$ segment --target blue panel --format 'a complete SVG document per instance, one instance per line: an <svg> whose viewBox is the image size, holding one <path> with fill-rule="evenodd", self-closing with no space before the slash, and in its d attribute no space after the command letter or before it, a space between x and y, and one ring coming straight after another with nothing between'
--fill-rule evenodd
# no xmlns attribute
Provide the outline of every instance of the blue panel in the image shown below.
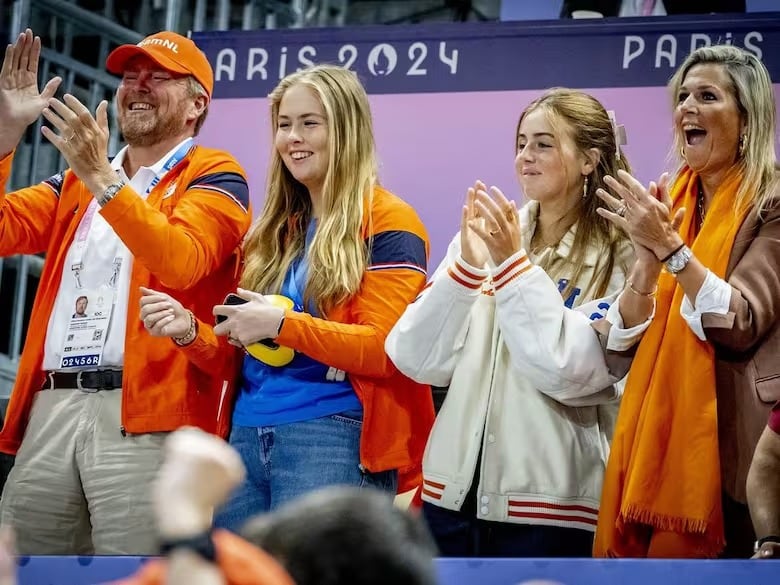
<svg viewBox="0 0 780 585"><path fill-rule="evenodd" d="M444 24L323 29L301 29L194 33L194 39L206 53L215 69L215 98L265 97L283 76L310 62L330 62L348 65L362 78L370 94L540 89L557 85L583 88L663 86L691 50L706 43L729 43L741 46L762 57L775 81L780 80L780 19L777 14L757 13L742 15L720 15L610 19Z"/></svg>
<svg viewBox="0 0 780 585"><path fill-rule="evenodd" d="M565 559L489 559L483 560L444 559L437 561L440 585L516 585L526 579L551 579L566 585L689 585L703 583L710 585L777 585L780 573L780 563L771 561L673 561ZM19 585L92 585L125 577L137 570L145 559L136 557L21 557L20 562Z"/></svg>

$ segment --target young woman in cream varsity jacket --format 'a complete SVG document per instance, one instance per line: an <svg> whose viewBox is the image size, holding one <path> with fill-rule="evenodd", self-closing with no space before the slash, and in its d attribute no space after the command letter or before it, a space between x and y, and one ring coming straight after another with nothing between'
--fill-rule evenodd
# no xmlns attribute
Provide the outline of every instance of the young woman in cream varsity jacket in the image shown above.
<svg viewBox="0 0 780 585"><path fill-rule="evenodd" d="M661 265L649 251L636 246L596 213L602 202L595 194L605 176L629 167L616 142L616 130L603 106L590 95L567 89L553 89L529 105L520 117L516 134L516 173L529 202L519 210L495 187L489 190L479 181L468 191L459 232L428 285L395 326L386 342L386 351L398 368L415 381L450 388L428 441L423 462L422 510L444 556L590 556L597 515L613 420L620 400L619 380L626 374L628 360L624 354L638 342L654 310L653 292Z"/></svg>

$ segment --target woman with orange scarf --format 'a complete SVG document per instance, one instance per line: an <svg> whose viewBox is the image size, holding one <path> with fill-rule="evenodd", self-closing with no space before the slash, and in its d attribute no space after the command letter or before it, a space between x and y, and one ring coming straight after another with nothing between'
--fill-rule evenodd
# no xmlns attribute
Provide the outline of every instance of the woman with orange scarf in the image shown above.
<svg viewBox="0 0 780 585"><path fill-rule="evenodd" d="M606 182L620 200L602 191L613 212L602 213L629 233L635 242L653 251L666 269L658 281L655 318L638 346L624 394L605 478L594 550L595 556L682 557L750 556L754 539L745 497L746 473L772 403L780 397L780 327L780 193L775 155L775 103L769 74L757 57L731 45L700 48L691 54L669 82L674 102L675 141L683 160L670 189L671 208L624 172ZM679 232L672 227L671 218L678 212L684 214Z"/></svg>

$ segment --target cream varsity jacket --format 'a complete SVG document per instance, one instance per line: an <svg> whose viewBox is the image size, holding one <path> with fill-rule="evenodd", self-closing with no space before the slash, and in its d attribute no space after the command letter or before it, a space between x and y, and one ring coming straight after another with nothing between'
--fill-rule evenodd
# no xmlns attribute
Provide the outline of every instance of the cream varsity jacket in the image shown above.
<svg viewBox="0 0 780 585"><path fill-rule="evenodd" d="M562 299L563 279L556 283L521 250L498 267L472 268L461 259L459 234L450 244L447 255L420 296L407 309L386 340L386 352L401 371L418 382L450 387L429 439L423 461L423 500L451 510L459 510L480 464L476 517L484 520L595 529L603 476L622 386L617 383L626 373L612 371L592 322L605 317L622 289L634 255L629 243L619 252L605 298L589 299L586 292L601 259L595 248L586 254L587 269L568 299ZM616 303L608 318L612 325L606 347L619 352L632 348L651 321L625 330ZM539 204L531 201L520 212L526 246L533 231ZM552 267L569 255L577 226L572 227L552 253Z"/></svg>

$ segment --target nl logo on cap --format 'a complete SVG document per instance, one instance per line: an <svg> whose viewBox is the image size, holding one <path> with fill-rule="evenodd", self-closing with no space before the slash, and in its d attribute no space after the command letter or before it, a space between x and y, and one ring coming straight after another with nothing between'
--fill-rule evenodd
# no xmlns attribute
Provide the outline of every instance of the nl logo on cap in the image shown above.
<svg viewBox="0 0 780 585"><path fill-rule="evenodd" d="M149 39L145 39L139 42L137 46L142 47L148 45L154 45L161 46L170 50L175 53L178 53L178 44L172 41L166 39L154 38Z"/></svg>

